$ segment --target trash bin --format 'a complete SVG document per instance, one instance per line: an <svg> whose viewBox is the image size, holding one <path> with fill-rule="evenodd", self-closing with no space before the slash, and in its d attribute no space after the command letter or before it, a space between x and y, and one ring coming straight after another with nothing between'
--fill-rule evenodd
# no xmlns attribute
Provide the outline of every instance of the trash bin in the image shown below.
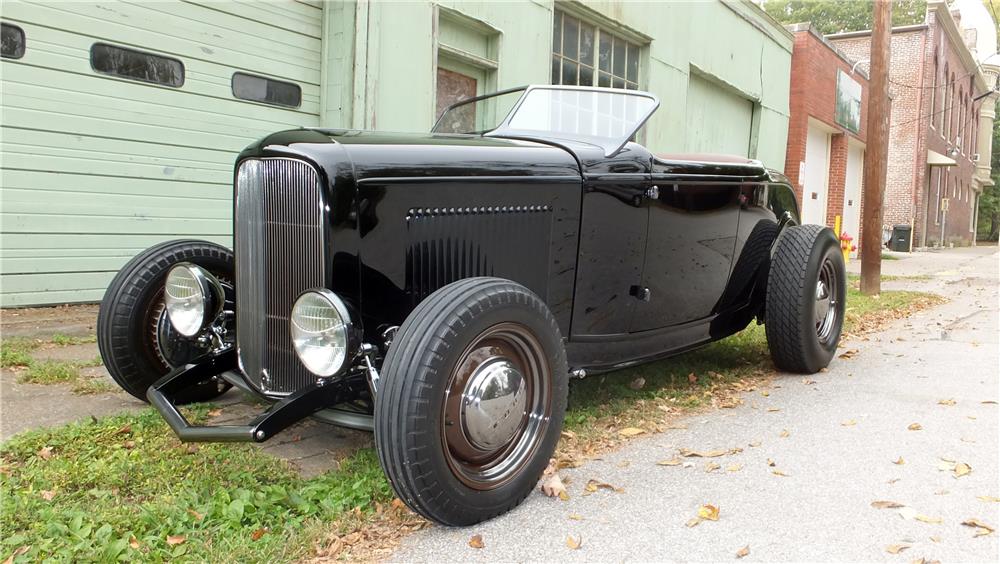
<svg viewBox="0 0 1000 564"><path fill-rule="evenodd" d="M892 251L903 252L909 252L912 232L912 226L903 224L893 226L892 236L890 244L890 248Z"/></svg>

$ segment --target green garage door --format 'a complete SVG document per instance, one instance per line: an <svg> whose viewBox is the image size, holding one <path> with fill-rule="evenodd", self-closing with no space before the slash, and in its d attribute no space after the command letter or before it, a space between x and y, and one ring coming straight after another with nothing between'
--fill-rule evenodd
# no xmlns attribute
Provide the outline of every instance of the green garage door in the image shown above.
<svg viewBox="0 0 1000 564"><path fill-rule="evenodd" d="M693 152L720 153L744 156L749 156L754 106L753 102L723 87L692 73L689 77L686 116L686 151Z"/></svg>
<svg viewBox="0 0 1000 564"><path fill-rule="evenodd" d="M158 241L195 236L230 245L231 186L234 157L244 146L268 132L289 127L318 125L322 6L319 1L221 2L3 2L2 117L0 175L2 205L0 305L13 306L98 301L111 277L130 257Z"/></svg>

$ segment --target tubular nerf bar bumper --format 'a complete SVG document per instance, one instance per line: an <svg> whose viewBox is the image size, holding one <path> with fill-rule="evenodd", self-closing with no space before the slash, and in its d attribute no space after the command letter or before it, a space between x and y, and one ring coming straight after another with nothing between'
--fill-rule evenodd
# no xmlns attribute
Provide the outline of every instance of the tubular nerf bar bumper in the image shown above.
<svg viewBox="0 0 1000 564"><path fill-rule="evenodd" d="M173 403L173 399L181 391L204 381L225 371L237 369L236 349L232 349L204 357L191 364L175 369L152 385L147 391L147 398L166 421L181 441L188 442L263 442L285 429L318 411L342 401L342 387L336 381L326 382L319 381L298 391L276 403L245 425L228 425L202 426L190 424Z"/></svg>

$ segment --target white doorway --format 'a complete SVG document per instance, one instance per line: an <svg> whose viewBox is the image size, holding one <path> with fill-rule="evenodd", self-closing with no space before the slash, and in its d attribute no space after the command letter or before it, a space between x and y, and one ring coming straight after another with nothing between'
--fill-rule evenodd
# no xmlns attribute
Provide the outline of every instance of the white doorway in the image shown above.
<svg viewBox="0 0 1000 564"><path fill-rule="evenodd" d="M851 143L848 147L846 166L844 198L844 203L842 217L842 231L847 233L854 238L854 244L859 245L859 235L860 231L862 186L864 157L865 147L858 144ZM856 256L856 250L851 256Z"/></svg>
<svg viewBox="0 0 1000 564"><path fill-rule="evenodd" d="M804 171L801 181L803 186L802 207L802 223L825 225L827 208L829 166L830 144L830 137L829 133L810 123L808 127L806 143Z"/></svg>

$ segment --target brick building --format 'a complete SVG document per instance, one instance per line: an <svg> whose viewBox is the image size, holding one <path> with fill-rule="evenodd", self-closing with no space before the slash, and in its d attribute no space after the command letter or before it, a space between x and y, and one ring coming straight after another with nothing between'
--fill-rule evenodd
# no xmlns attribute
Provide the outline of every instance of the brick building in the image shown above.
<svg viewBox="0 0 1000 564"><path fill-rule="evenodd" d="M924 24L893 27L891 41L890 82L891 112L883 229L899 224L912 225L914 247L974 243L977 203L983 187L990 184L990 144L997 94L992 92L999 67L982 63L986 56L977 57L971 48L977 39L975 27L963 28L958 10L951 12L943 1L933 0L928 3ZM859 31L827 36L827 40L854 60L869 61L871 31Z"/></svg>
<svg viewBox="0 0 1000 564"><path fill-rule="evenodd" d="M803 222L834 226L838 215L842 217L842 231L859 240L861 209L861 195L865 146L868 91L868 78L866 73L808 24L799 24L787 27L795 36L792 57L792 76L790 92L790 118L784 174L791 180L800 203Z"/></svg>

